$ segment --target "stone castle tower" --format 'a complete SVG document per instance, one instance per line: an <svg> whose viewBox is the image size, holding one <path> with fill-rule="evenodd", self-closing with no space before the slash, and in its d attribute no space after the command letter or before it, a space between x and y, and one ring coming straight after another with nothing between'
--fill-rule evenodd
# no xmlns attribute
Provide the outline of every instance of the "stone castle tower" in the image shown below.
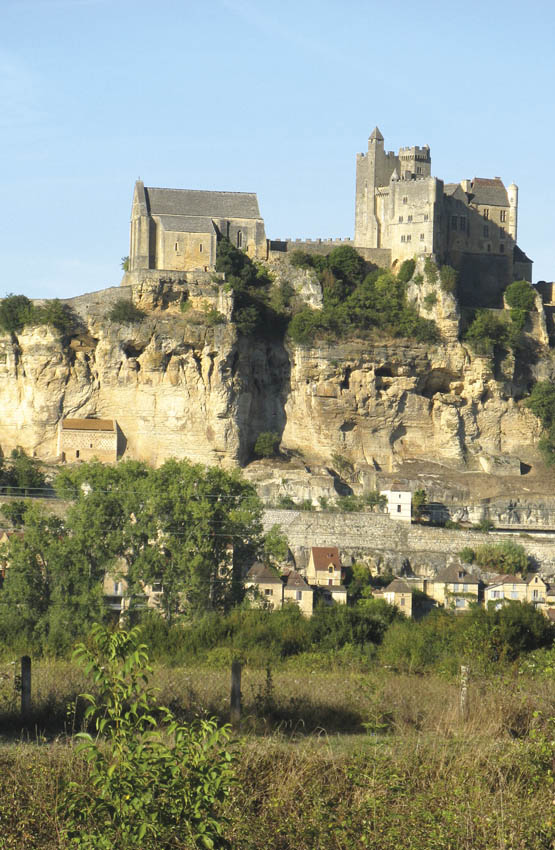
<svg viewBox="0 0 555 850"><path fill-rule="evenodd" d="M460 271L461 291L472 288L474 298L477 286L490 291L492 303L511 279L531 279L531 262L517 246L518 187L512 183L507 189L500 178L475 178L450 185L431 175L431 158L429 145L400 148L398 154L384 149L384 139L377 126L368 138L368 151L356 156L355 247L372 261L376 252L389 252L389 263L394 269L401 261L420 255L432 255L439 263L449 263Z"/></svg>

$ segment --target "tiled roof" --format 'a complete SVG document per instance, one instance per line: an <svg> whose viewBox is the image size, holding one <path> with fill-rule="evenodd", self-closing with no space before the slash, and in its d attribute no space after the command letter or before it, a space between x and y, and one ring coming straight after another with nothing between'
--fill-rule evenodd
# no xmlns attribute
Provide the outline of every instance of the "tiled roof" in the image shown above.
<svg viewBox="0 0 555 850"><path fill-rule="evenodd" d="M488 587L492 587L500 585L511 584L526 584L525 580L521 576L517 574L518 575L503 575L495 577L492 581L488 583Z"/></svg>
<svg viewBox="0 0 555 850"><path fill-rule="evenodd" d="M471 200L473 204L508 207L509 203L507 193L504 185L500 178L474 178L471 184L471 188L472 196Z"/></svg>
<svg viewBox="0 0 555 850"><path fill-rule="evenodd" d="M380 131L378 127L376 126L372 132L369 138L372 140L384 141L384 138Z"/></svg>
<svg viewBox="0 0 555 850"><path fill-rule="evenodd" d="M277 574L271 569L265 565L259 562L255 562L247 574L246 579L258 583L265 583L282 584L281 580Z"/></svg>
<svg viewBox="0 0 555 850"><path fill-rule="evenodd" d="M452 583L457 583L462 582L468 584L479 584L478 579L463 568L454 564L452 564L437 574L434 580L435 582Z"/></svg>
<svg viewBox="0 0 555 850"><path fill-rule="evenodd" d="M532 262L522 249L517 245L515 245L513 251L513 262Z"/></svg>
<svg viewBox="0 0 555 850"><path fill-rule="evenodd" d="M171 189L151 187L145 187L145 192L151 215L168 215L201 216L223 218L261 219L256 193L251 193Z"/></svg>
<svg viewBox="0 0 555 850"><path fill-rule="evenodd" d="M291 570L287 578L287 587L292 588L299 588L308 590L309 586L308 585L300 574L294 570Z"/></svg>
<svg viewBox="0 0 555 850"><path fill-rule="evenodd" d="M162 227L165 231L178 232L194 232L211 234L215 232L215 228L212 219L206 216L174 215L160 215L159 220Z"/></svg>
<svg viewBox="0 0 555 850"><path fill-rule="evenodd" d="M388 585L384 588L383 592L408 593L412 593L412 591L408 584L402 579L397 577Z"/></svg>
<svg viewBox="0 0 555 850"><path fill-rule="evenodd" d="M336 547L312 547L311 550L315 570L320 571L327 571L330 564L331 564L337 569L341 569L341 563L338 548Z"/></svg>
<svg viewBox="0 0 555 850"><path fill-rule="evenodd" d="M71 418L62 419L62 430L77 430L100 431L115 431L115 424L113 420L87 418L83 419Z"/></svg>

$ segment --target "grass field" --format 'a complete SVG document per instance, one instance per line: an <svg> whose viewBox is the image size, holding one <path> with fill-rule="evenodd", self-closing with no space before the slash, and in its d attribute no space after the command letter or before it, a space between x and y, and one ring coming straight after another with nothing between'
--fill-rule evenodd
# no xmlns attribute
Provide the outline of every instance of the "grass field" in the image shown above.
<svg viewBox="0 0 555 850"><path fill-rule="evenodd" d="M437 675L409 676L387 671L330 673L279 669L273 672L246 669L243 673L243 720L235 740L237 782L225 807L227 837L233 849L336 850L340 848L409 848L413 850L484 850L553 848L555 844L555 793L553 775L555 695L551 681L507 669L502 676L470 680L467 720L459 716L460 683ZM34 709L26 730L20 728L7 664L0 669L5 676L0 707L0 850L52 850L61 846L55 812L60 786L69 775L87 783L87 769L76 754L72 734L79 725L79 702L75 713L75 696L86 688L85 679L70 663L43 661L34 667ZM183 720L202 712L229 719L229 673L224 670L183 669L157 666L153 677L161 698ZM187 848L176 835L174 848Z"/></svg>

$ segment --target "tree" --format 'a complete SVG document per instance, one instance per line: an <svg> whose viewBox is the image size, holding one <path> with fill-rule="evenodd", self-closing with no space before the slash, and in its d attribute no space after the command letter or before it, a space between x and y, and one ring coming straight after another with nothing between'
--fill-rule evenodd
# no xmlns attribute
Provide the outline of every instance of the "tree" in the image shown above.
<svg viewBox="0 0 555 850"><path fill-rule="evenodd" d="M427 501L427 494L425 490L421 488L414 490L412 497L412 513L415 518L420 518L423 512L423 508L424 508Z"/></svg>
<svg viewBox="0 0 555 850"><path fill-rule="evenodd" d="M146 315L144 311L135 306L133 302L121 297L115 302L107 313L105 318L114 323L127 324L132 324L142 322Z"/></svg>
<svg viewBox="0 0 555 850"><path fill-rule="evenodd" d="M523 310L527 312L535 308L535 293L530 283L524 280L519 281L515 281L508 286L504 294L505 299L508 305L513 308Z"/></svg>
<svg viewBox="0 0 555 850"><path fill-rule="evenodd" d="M22 330L29 321L32 309L32 303L25 295L15 295L11 293L0 301L0 328L8 332L17 332Z"/></svg>
<svg viewBox="0 0 555 850"><path fill-rule="evenodd" d="M534 386L530 395L525 404L541 421L544 428L549 429L555 422L555 385L549 381L539 381Z"/></svg>
<svg viewBox="0 0 555 850"><path fill-rule="evenodd" d="M265 561L268 565L274 565L282 563L288 559L289 549L287 538L283 533L280 525L274 524L268 531L265 536L263 545Z"/></svg>
<svg viewBox="0 0 555 850"><path fill-rule="evenodd" d="M280 441L280 436L275 432L261 432L258 436L254 448L254 452L256 456L266 458L272 457L277 454Z"/></svg>
<svg viewBox="0 0 555 850"><path fill-rule="evenodd" d="M478 353L485 354L492 354L495 348L502 347L508 343L508 328L507 323L498 318L491 310L482 309L477 311L475 318L466 332L464 338Z"/></svg>
<svg viewBox="0 0 555 850"><path fill-rule="evenodd" d="M92 679L98 696L82 695L89 703L85 718L95 723L96 738L85 732L77 734L80 743L77 749L88 765L89 782L67 782L57 805L64 839L83 850L110 850L114 848L144 850L175 847L176 836L188 846L217 849L228 845L224 837L225 819L219 810L233 783L233 757L226 747L229 736L228 727L219 728L214 720L200 720L191 724L178 723L168 708L159 705L149 682L150 669L146 645L140 643L140 630L109 632L97 624L91 632L92 649L82 643L77 646L74 657Z"/></svg>

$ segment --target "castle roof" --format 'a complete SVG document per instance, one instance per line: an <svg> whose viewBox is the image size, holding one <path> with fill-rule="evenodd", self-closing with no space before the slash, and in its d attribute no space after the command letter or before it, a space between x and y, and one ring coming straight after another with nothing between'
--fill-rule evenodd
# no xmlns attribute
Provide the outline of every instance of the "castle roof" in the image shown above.
<svg viewBox="0 0 555 850"><path fill-rule="evenodd" d="M517 245L515 245L513 251L513 262L532 262L525 252Z"/></svg>
<svg viewBox="0 0 555 850"><path fill-rule="evenodd" d="M206 216L176 215L159 215L159 221L164 231L181 232L213 233L215 229L212 218Z"/></svg>
<svg viewBox="0 0 555 850"><path fill-rule="evenodd" d="M376 126L372 132L368 140L384 141L384 138L380 131L378 127Z"/></svg>
<svg viewBox="0 0 555 850"><path fill-rule="evenodd" d="M509 202L505 186L500 178L477 178L475 177L471 184L472 195L471 199L472 203L482 205L509 207Z"/></svg>
<svg viewBox="0 0 555 850"><path fill-rule="evenodd" d="M62 420L61 424L62 430L77 430L100 431L115 431L115 424L113 420L87 418L83 419L71 418L67 418Z"/></svg>
<svg viewBox="0 0 555 850"><path fill-rule="evenodd" d="M170 216L197 216L213 218L261 219L256 193L189 190L145 187L145 193L151 215Z"/></svg>

